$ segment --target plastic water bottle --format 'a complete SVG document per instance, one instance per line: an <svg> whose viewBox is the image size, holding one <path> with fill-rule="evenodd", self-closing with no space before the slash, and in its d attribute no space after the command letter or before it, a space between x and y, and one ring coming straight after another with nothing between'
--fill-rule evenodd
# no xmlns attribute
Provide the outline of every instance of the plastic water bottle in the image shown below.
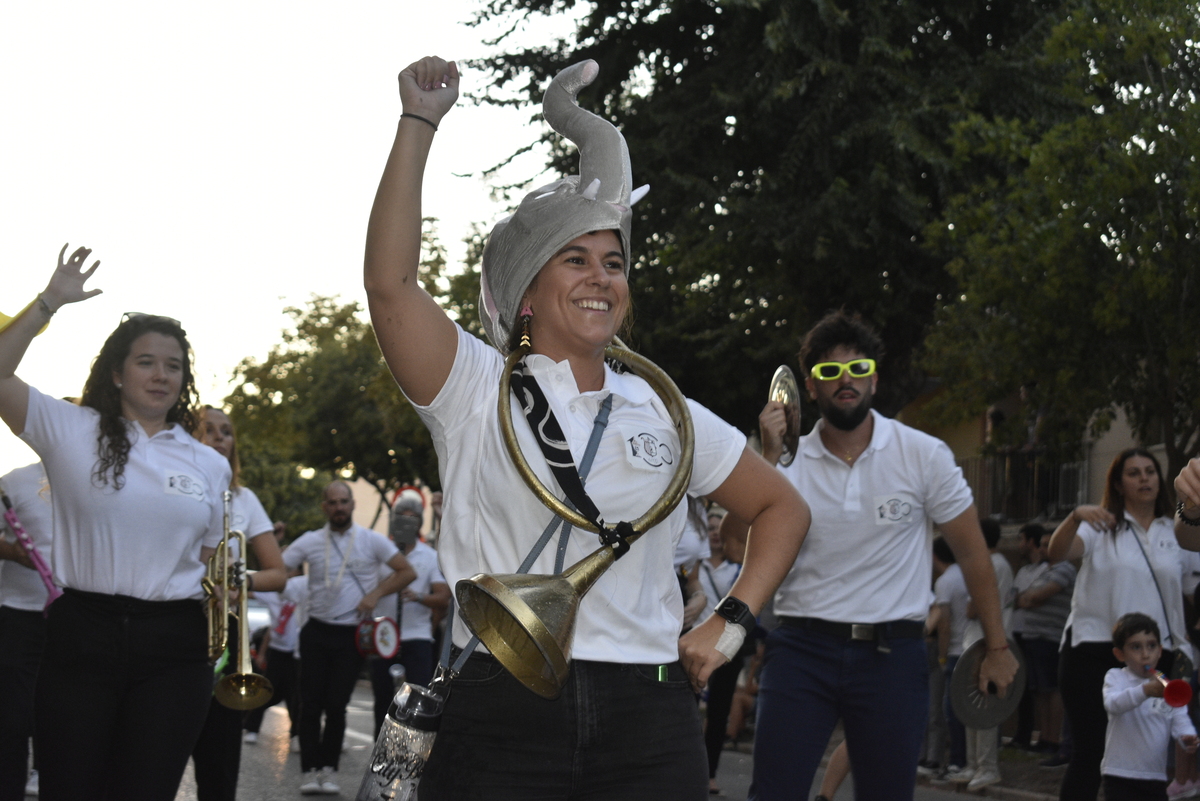
<svg viewBox="0 0 1200 801"><path fill-rule="evenodd" d="M356 801L409 801L416 798L416 789L432 747L441 718L444 702L439 683L436 679L430 689L406 683L399 688L389 708L373 751L368 768L357 793Z"/></svg>

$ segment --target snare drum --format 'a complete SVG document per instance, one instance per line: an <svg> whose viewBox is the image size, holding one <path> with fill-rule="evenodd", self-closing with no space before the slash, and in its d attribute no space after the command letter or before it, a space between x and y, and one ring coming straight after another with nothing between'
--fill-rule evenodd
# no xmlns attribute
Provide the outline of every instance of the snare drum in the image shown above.
<svg viewBox="0 0 1200 801"><path fill-rule="evenodd" d="M400 645L399 631L396 621L389 617L379 617L364 620L359 623L356 630L356 647L361 656L377 655L385 659L390 659L398 652Z"/></svg>

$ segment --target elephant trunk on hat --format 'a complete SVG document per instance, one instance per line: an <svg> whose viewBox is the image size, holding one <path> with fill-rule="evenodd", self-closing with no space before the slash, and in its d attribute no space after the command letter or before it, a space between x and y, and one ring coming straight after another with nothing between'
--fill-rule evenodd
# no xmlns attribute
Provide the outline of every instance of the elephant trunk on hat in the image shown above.
<svg viewBox="0 0 1200 801"><path fill-rule="evenodd" d="M599 66L590 60L567 67L553 79L543 98L543 116L553 129L577 145L580 153L580 173L540 188L526 195L514 214L494 226L484 251L481 273L481 315L486 333L497 348L506 353L510 350L521 299L540 269L559 249L581 235L600 230L617 230L628 272L632 204L645 194L645 187L631 193L631 168L626 141L613 124L578 106L577 94L598 76Z"/></svg>

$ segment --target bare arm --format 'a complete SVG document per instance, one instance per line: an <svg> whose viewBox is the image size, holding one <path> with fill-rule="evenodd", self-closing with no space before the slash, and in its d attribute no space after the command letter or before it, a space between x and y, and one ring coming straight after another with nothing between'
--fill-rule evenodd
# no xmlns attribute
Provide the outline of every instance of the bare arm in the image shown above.
<svg viewBox="0 0 1200 801"><path fill-rule="evenodd" d="M455 64L432 56L411 64L398 76L404 111L424 119L402 116L371 212L366 241L364 280L371 317L381 351L396 381L413 401L424 406L435 398L450 373L457 347L457 335L453 323L417 282L421 245L421 198L423 174L437 125L458 99L459 72Z"/></svg>
<svg viewBox="0 0 1200 801"><path fill-rule="evenodd" d="M1019 595L1016 600L1016 607L1025 609L1038 607L1063 590L1063 586L1051 581L1048 581L1038 587L1029 589Z"/></svg>
<svg viewBox="0 0 1200 801"><path fill-rule="evenodd" d="M1188 525L1183 519L1194 521L1200 520L1200 459L1192 458L1184 467L1174 482L1177 498L1185 504L1182 513L1177 512L1175 527L1176 538L1181 547L1193 551L1200 551L1200 526Z"/></svg>
<svg viewBox="0 0 1200 801"><path fill-rule="evenodd" d="M732 473L709 497L729 511L725 521L734 516L751 522L752 534L747 536L743 568L730 591L731 595L745 602L756 616L793 566L812 519L808 506L788 480L751 450L745 449ZM724 629L725 619L715 615L682 637L678 650L695 687L703 687L712 671L727 661L714 647Z"/></svg>
<svg viewBox="0 0 1200 801"><path fill-rule="evenodd" d="M1002 696L1015 675L1018 664L1015 658L1007 649L1007 640L1001 617L1001 606L995 575L979 523L976 508L972 505L957 517L939 526L960 565L967 588L978 612L988 650L980 669L980 690L985 693L988 680L994 682Z"/></svg>
<svg viewBox="0 0 1200 801"><path fill-rule="evenodd" d="M356 608L363 617L367 617L371 615L381 598L399 592L416 578L415 571L402 553L397 552L386 564L395 571L381 581L373 590L365 595Z"/></svg>
<svg viewBox="0 0 1200 801"><path fill-rule="evenodd" d="M1116 522L1112 514L1102 507L1089 505L1084 505L1075 508L1059 525L1053 533L1047 551L1047 557L1052 562L1080 559L1084 553L1084 542L1077 537L1078 528L1081 522L1087 522L1098 528L1110 529Z"/></svg>
<svg viewBox="0 0 1200 801"><path fill-rule="evenodd" d="M281 553L272 531L268 530L249 540L261 569L254 573L251 583L255 591L283 591L288 577L286 567L284 566Z"/></svg>
<svg viewBox="0 0 1200 801"><path fill-rule="evenodd" d="M63 305L81 301L100 293L100 289L84 290L83 286L100 264L97 260L89 269L83 269L91 249L79 247L64 264L63 258L68 245L64 245L59 257L57 267L45 289L40 295L41 300L33 302L0 332L0 416L14 434L21 435L25 430L29 391L28 386L15 373L32 339L48 322L52 314Z"/></svg>

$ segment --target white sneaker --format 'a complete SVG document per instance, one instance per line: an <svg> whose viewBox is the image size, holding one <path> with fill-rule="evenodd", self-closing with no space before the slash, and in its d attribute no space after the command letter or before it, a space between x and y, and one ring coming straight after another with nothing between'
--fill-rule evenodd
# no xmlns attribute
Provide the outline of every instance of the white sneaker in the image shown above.
<svg viewBox="0 0 1200 801"><path fill-rule="evenodd" d="M955 783L966 783L971 781L974 777L974 771L968 767L960 767L951 765L942 777L944 781Z"/></svg>
<svg viewBox="0 0 1200 801"><path fill-rule="evenodd" d="M972 791L979 790L1000 782L1001 778L998 772L990 770L982 770L975 775L967 785L967 789Z"/></svg>
<svg viewBox="0 0 1200 801"><path fill-rule="evenodd" d="M321 768L320 775L320 782L322 794L340 794L340 786L336 783L337 775L337 771L330 767Z"/></svg>
<svg viewBox="0 0 1200 801"><path fill-rule="evenodd" d="M313 769L308 771L304 772L299 790L301 794L320 794L324 792L322 788L321 775L318 770Z"/></svg>
<svg viewBox="0 0 1200 801"><path fill-rule="evenodd" d="M38 797L39 793L39 782L38 773L36 770L32 770L25 786L24 792L26 796Z"/></svg>
<svg viewBox="0 0 1200 801"><path fill-rule="evenodd" d="M256 732L248 731L244 733L243 742L246 744L256 744L258 740L258 735Z"/></svg>
<svg viewBox="0 0 1200 801"><path fill-rule="evenodd" d="M289 749L291 753L300 753L301 749L298 735L296 736L292 736L290 740L290 747Z"/></svg>

